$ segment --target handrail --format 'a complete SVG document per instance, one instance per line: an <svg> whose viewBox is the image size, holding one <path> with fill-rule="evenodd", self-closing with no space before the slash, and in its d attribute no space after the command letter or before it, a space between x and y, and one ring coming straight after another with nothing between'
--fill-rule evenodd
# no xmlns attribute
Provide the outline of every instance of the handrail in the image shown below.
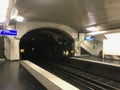
<svg viewBox="0 0 120 90"><path fill-rule="evenodd" d="M91 48L83 42L82 44L83 44L91 50L94 50Z"/></svg>

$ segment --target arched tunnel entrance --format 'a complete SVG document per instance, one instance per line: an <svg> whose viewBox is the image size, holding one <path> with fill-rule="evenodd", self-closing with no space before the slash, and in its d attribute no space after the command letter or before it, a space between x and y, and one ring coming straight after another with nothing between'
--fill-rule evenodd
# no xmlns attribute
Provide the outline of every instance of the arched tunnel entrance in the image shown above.
<svg viewBox="0 0 120 90"><path fill-rule="evenodd" d="M74 41L72 37L68 34L62 31L54 29L46 28L42 28L44 29L39 29L33 30L29 32L22 37L20 41L20 59L36 60L38 59L55 60L61 60L59 59L64 60L62 59L67 58L74 55Z"/></svg>

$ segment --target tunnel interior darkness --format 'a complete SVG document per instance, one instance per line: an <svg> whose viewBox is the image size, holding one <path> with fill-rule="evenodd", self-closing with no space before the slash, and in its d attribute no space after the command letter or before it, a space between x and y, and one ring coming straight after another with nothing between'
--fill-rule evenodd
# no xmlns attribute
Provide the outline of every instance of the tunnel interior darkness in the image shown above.
<svg viewBox="0 0 120 90"><path fill-rule="evenodd" d="M44 59L51 60L62 60L62 59L70 57L74 55L74 41L72 37L68 34L62 31L55 29L48 28L44 28L42 29L36 29L29 32L22 37L20 41L20 59L23 60L25 59L30 60Z"/></svg>

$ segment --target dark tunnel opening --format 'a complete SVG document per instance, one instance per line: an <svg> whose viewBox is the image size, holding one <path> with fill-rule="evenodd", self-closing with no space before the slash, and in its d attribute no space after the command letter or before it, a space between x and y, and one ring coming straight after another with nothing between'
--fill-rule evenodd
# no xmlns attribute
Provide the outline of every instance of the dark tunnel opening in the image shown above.
<svg viewBox="0 0 120 90"><path fill-rule="evenodd" d="M39 29L33 30L29 32L22 37L20 41L20 59L23 60L27 59L28 60L37 60L41 59L48 60L65 60L63 59L68 58L74 55L74 41L72 37L68 34L62 31L54 29L46 28L42 28L44 29Z"/></svg>

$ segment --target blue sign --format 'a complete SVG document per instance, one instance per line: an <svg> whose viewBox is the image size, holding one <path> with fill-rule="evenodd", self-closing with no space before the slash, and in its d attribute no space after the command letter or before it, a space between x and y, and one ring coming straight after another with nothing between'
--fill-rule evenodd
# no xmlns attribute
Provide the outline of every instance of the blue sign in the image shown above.
<svg viewBox="0 0 120 90"><path fill-rule="evenodd" d="M94 40L94 36L87 36L86 35L85 40L90 41Z"/></svg>
<svg viewBox="0 0 120 90"><path fill-rule="evenodd" d="M0 32L1 35L10 36L17 36L17 30L7 30L1 29Z"/></svg>

